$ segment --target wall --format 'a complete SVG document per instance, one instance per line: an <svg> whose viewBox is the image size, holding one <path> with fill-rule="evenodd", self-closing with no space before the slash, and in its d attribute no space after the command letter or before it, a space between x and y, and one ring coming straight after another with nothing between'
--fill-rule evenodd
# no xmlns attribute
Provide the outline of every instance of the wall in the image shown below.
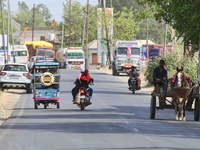
<svg viewBox="0 0 200 150"><path fill-rule="evenodd" d="M49 30L37 30L35 31L34 32L34 41L40 41L40 37L43 36L45 36L45 38L49 38L50 33L51 34L55 34L55 38L58 39L57 34L61 33L59 32L61 31ZM22 31L18 31L14 33L14 39L16 39L17 37L16 44L20 44L24 43L24 32ZM25 40L26 42L28 41L32 41L32 31L27 31L25 32L26 36Z"/></svg>

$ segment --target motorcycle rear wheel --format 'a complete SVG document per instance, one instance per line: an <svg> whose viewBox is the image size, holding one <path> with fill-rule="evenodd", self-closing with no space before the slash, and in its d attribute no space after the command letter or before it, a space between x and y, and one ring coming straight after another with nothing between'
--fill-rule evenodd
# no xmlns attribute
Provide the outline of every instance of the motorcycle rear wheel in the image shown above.
<svg viewBox="0 0 200 150"><path fill-rule="evenodd" d="M84 103L80 103L80 106L81 110L84 110L85 106L84 107Z"/></svg>
<svg viewBox="0 0 200 150"><path fill-rule="evenodd" d="M133 84L132 87L132 93L135 94L135 84Z"/></svg>

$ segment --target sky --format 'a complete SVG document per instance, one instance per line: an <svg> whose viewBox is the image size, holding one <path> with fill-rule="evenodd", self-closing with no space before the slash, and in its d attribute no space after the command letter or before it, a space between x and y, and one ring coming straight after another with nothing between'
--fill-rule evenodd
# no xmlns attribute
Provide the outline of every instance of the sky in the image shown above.
<svg viewBox="0 0 200 150"><path fill-rule="evenodd" d="M23 1L27 4L30 9L32 8L34 3L35 3L35 5L43 3L44 4L48 7L50 11L53 16L52 19L54 19L58 22L63 21L62 18L63 11L63 7L62 2L66 2L66 0L10 0L10 3L11 11L17 11L18 5L18 1L22 2ZM98 0L90 0L90 4L92 5L96 5L98 2ZM76 0L78 1L82 3L82 4L86 4L87 2L87 0ZM73 3L73 0L72 1Z"/></svg>

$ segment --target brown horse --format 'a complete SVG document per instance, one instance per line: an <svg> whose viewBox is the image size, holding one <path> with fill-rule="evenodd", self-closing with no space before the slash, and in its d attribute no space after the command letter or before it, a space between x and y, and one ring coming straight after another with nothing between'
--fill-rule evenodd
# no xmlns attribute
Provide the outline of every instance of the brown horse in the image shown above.
<svg viewBox="0 0 200 150"><path fill-rule="evenodd" d="M185 115L185 111L186 107L185 105L187 98L187 97L189 90L189 84L187 80L186 81L186 77L183 72L183 67L180 68L182 69L178 69L178 66L177 68L176 79L176 83L174 87L173 88L174 99L175 113L175 119L177 120L181 120L186 121ZM177 112L177 108L179 108L179 118ZM180 98L183 98L181 102Z"/></svg>

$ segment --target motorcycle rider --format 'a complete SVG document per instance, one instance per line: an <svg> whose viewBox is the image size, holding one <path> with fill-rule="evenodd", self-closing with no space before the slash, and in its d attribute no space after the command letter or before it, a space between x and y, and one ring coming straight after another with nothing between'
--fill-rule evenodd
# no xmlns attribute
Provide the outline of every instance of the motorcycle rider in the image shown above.
<svg viewBox="0 0 200 150"><path fill-rule="evenodd" d="M75 83L76 83L76 86L72 89L72 93L74 104L75 102L75 98L80 88L83 87L86 89L87 89L89 90L86 90L90 92L89 99L89 104L91 104L90 100L92 96L93 92L93 89L88 86L91 79L89 73L90 72L86 69L83 69L82 67L81 72L81 73L78 77Z"/></svg>
<svg viewBox="0 0 200 150"><path fill-rule="evenodd" d="M128 76L133 75L135 75L136 76L137 84L137 90L140 90L141 89L140 85L141 87L141 79L138 77L137 76L137 71L135 66L131 66L131 68L128 73ZM131 87L130 88L131 83L131 78L129 78L128 82L129 90Z"/></svg>

